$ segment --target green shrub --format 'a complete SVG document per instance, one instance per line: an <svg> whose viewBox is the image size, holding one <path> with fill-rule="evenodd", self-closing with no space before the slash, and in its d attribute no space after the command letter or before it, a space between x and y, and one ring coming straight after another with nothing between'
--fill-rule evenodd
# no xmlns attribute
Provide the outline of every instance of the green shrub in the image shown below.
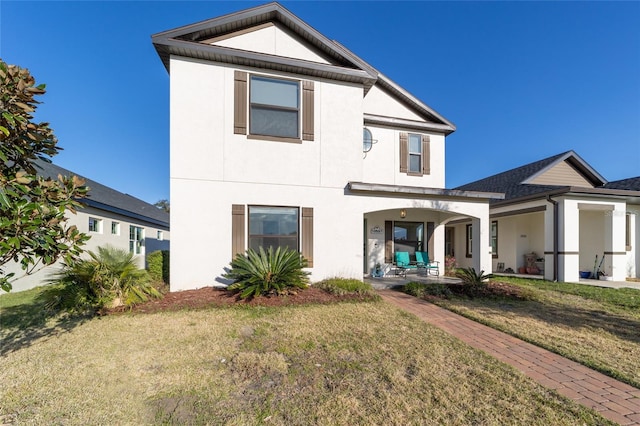
<svg viewBox="0 0 640 426"><path fill-rule="evenodd" d="M483 294L487 292L488 279L494 278L492 274L484 275L484 269L477 273L475 268L469 267L470 268L458 269L455 275L462 280L462 289L465 294L472 296Z"/></svg>
<svg viewBox="0 0 640 426"><path fill-rule="evenodd" d="M151 285L148 273L144 270L138 268L133 260L133 254L125 250L115 248L110 246L98 247L98 253L88 251L90 259L81 259L64 266L62 271L53 275L48 282L54 285L43 292L41 296L47 308L55 310L65 310L79 312L123 305L129 306L146 301L151 297L161 297L160 293Z"/></svg>
<svg viewBox="0 0 640 426"><path fill-rule="evenodd" d="M250 248L246 253L237 255L230 264L231 268L223 276L234 281L227 289L238 293L242 299L250 298L260 295L274 294L281 295L289 293L296 289L307 287L309 283L308 272L302 270L309 264L297 251L286 248L278 247L275 251L271 246L266 252L261 246L258 252Z"/></svg>
<svg viewBox="0 0 640 426"><path fill-rule="evenodd" d="M170 277L169 275L170 257L168 249L161 251L154 251L147 256L147 270L152 280L169 284Z"/></svg>
<svg viewBox="0 0 640 426"><path fill-rule="evenodd" d="M344 295L354 293L364 295L373 295L374 293L373 289L370 284L364 282L356 279L350 279L334 277L315 283L314 286L335 295Z"/></svg>
<svg viewBox="0 0 640 426"><path fill-rule="evenodd" d="M446 298L450 297L453 294L449 287L445 284L432 284L416 282L410 282L405 285L403 291L408 294L421 298L423 298L428 295Z"/></svg>

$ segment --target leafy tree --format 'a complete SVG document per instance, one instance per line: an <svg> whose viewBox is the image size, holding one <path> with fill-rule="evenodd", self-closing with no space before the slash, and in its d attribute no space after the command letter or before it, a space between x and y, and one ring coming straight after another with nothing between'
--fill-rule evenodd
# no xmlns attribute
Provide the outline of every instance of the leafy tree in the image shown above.
<svg viewBox="0 0 640 426"><path fill-rule="evenodd" d="M28 70L0 61L0 288L9 292L12 287L9 280L15 273L5 274L1 267L11 261L19 262L26 274L33 272L38 265L50 265L63 256L69 260L81 253L81 246L89 237L79 232L75 226L67 226L66 210L75 213L81 205L78 200L85 196L88 190L80 178L58 176L57 180L37 176L36 160L51 161L47 158L56 155L61 148L57 146L57 139L47 122L35 123L32 116L39 102L34 96L45 94L45 84L36 85L35 80Z"/></svg>
<svg viewBox="0 0 640 426"><path fill-rule="evenodd" d="M165 211L165 212L170 213L170 204L169 200L165 199L162 199L153 204L155 205L154 206Z"/></svg>

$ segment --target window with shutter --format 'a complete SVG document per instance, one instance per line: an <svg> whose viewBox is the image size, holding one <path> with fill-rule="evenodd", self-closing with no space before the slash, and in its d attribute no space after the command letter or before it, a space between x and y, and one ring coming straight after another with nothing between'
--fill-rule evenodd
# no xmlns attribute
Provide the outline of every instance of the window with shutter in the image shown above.
<svg viewBox="0 0 640 426"><path fill-rule="evenodd" d="M415 176L421 176L426 174L430 174L430 136L403 132L399 134L400 159L400 172L409 174Z"/></svg>
<svg viewBox="0 0 640 426"><path fill-rule="evenodd" d="M241 71L235 71L234 78L234 134L247 134L249 138L289 142L314 141L314 82L284 79L258 75L251 75Z"/></svg>

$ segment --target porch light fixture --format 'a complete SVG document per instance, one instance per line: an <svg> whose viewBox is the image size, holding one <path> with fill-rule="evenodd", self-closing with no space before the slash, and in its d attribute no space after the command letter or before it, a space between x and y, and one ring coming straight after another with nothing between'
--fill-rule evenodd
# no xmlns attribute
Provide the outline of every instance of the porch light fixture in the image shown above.
<svg viewBox="0 0 640 426"><path fill-rule="evenodd" d="M407 217L406 216L406 209L401 209L400 213L400 217L403 218Z"/></svg>

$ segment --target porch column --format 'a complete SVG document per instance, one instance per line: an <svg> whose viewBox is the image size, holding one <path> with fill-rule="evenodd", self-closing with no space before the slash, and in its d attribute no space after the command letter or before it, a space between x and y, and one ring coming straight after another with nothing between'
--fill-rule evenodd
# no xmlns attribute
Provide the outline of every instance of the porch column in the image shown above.
<svg viewBox="0 0 640 426"><path fill-rule="evenodd" d="M553 263L555 262L554 251L554 239L555 241L554 226L555 221L554 214L554 210L558 207L553 204L547 204L547 207L544 213L544 256L545 260L544 273L544 279L552 281L554 278L554 267L558 267Z"/></svg>
<svg viewBox="0 0 640 426"><path fill-rule="evenodd" d="M579 282L579 271L580 267L579 262L579 225L580 219L577 201L564 199L559 202L559 252L558 281L571 282Z"/></svg>
<svg viewBox="0 0 640 426"><path fill-rule="evenodd" d="M483 271L487 274L492 273L492 252L490 244L489 219L488 206L487 204L486 214L483 214L482 218L472 218L472 240L473 266L477 272Z"/></svg>
<svg viewBox="0 0 640 426"><path fill-rule="evenodd" d="M612 276L614 281L624 281L627 275L626 266L626 248L625 244L626 228L626 207L624 203L616 203L613 210L605 211L605 252L604 250L605 259L603 270L608 276Z"/></svg>

